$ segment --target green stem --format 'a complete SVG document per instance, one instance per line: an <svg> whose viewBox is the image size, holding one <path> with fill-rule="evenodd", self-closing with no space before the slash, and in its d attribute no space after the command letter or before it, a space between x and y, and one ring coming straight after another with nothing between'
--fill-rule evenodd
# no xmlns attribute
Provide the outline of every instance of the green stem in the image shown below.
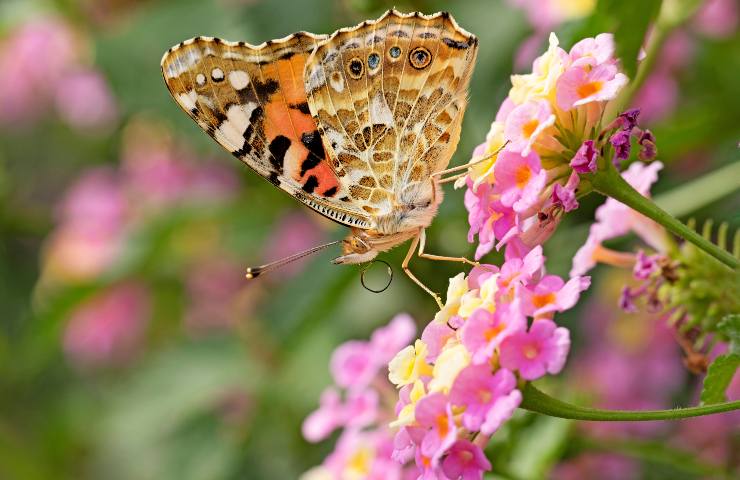
<svg viewBox="0 0 740 480"><path fill-rule="evenodd" d="M606 168L599 170L589 178L594 189L604 195L615 199L658 223L674 234L692 243L732 269L740 269L740 261L727 251L714 244L666 212L650 199L642 195L624 180L616 169L611 163L607 163Z"/></svg>
<svg viewBox="0 0 740 480"><path fill-rule="evenodd" d="M523 389L523 398L520 408L542 414L560 418L590 421L640 421L673 420L731 411L740 409L740 401L727 402L723 403L666 410L642 411L607 410L573 405L554 398L534 387L531 383L527 383Z"/></svg>

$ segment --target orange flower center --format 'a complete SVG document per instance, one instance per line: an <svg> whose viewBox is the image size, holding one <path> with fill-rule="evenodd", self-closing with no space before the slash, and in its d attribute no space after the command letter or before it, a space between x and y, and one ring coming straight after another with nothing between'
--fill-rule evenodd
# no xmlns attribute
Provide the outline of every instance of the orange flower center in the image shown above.
<svg viewBox="0 0 740 480"><path fill-rule="evenodd" d="M488 329L484 332L484 338L488 341L492 340L494 338L503 330L504 330L505 326L504 324L499 324L495 326Z"/></svg>
<svg viewBox="0 0 740 480"><path fill-rule="evenodd" d="M441 414L436 417L437 428L439 432L439 437L446 437L449 432L448 419L446 414Z"/></svg>
<svg viewBox="0 0 740 480"><path fill-rule="evenodd" d="M486 404L490 402L492 398L492 393L488 390L481 389L478 393L478 399L481 404Z"/></svg>
<svg viewBox="0 0 740 480"><path fill-rule="evenodd" d="M470 463L473 459L474 457L473 453L467 450L463 451L458 453L459 460L462 462L460 463L466 464Z"/></svg>
<svg viewBox="0 0 740 480"><path fill-rule="evenodd" d="M598 92L602 89L604 82L600 81L592 81L594 82L589 82L579 86L577 89L578 96L582 99L590 96Z"/></svg>
<svg viewBox="0 0 740 480"><path fill-rule="evenodd" d="M540 308L545 306L554 302L556 298L555 294L551 292L546 294L538 295L534 295L532 298L532 303L536 308Z"/></svg>
<svg viewBox="0 0 740 480"><path fill-rule="evenodd" d="M532 135L539 125L539 121L537 119L533 119L525 123L522 127L522 132L525 137L525 138L529 139Z"/></svg>
<svg viewBox="0 0 740 480"><path fill-rule="evenodd" d="M537 347L533 345L527 345L523 350L524 355L527 359L531 360L537 357L538 353L539 353Z"/></svg>
<svg viewBox="0 0 740 480"><path fill-rule="evenodd" d="M516 184L519 189L523 188L528 182L532 175L531 171L527 165L523 165L517 169L515 176L516 180Z"/></svg>

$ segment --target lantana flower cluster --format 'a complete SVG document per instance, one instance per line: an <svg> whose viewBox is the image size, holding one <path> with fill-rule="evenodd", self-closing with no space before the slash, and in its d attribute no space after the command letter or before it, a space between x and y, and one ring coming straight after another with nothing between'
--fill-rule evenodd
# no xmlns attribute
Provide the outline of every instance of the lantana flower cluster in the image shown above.
<svg viewBox="0 0 740 480"><path fill-rule="evenodd" d="M664 314L680 335L679 341L686 351L688 368L697 371L705 370L708 362L707 357L696 352L695 348L707 350L709 339L727 341L717 330L717 326L724 316L740 311L740 273L729 269L687 241L679 245L663 227L610 197L596 212L596 220L591 226L587 240L574 257L570 275L576 276L585 274L597 264L602 263L632 270L633 285L624 286L618 305L627 312L636 312L641 309ZM651 188L663 166L659 161L648 164L634 162L621 176L643 196L649 197ZM633 232L643 244L632 251L617 251L603 245L607 241ZM719 241L726 242L727 227L720 227ZM706 236L711 234L711 224L707 224Z"/></svg>
<svg viewBox="0 0 740 480"><path fill-rule="evenodd" d="M328 455L322 465L313 468L302 475L301 480L388 479L411 479L417 477L413 466L404 466L392 458L394 436L389 424L395 416L394 407L397 396L386 375L388 363L396 353L411 341L416 333L414 322L408 315L402 314L392 319L390 323L374 331L369 341L348 341L336 348L331 359L330 368L335 385L326 388L321 395L320 407L306 418L302 427L304 438L312 443L326 439L334 430L342 430L332 453Z"/></svg>
<svg viewBox="0 0 740 480"><path fill-rule="evenodd" d="M542 248L537 246L524 257L509 258L500 268L492 265L478 265L466 276L462 273L450 280L446 303L416 341L399 352L389 364L389 378L399 389L400 399L396 407L397 419L390 425L399 429L395 436L393 457L400 462L414 461L422 479L476 479L492 467L481 450L487 440L511 416L522 400L520 383L560 372L564 364L570 347L569 331L553 322L553 314L573 308L581 292L590 286L590 277L575 277L567 281L545 272Z"/></svg>
<svg viewBox="0 0 740 480"><path fill-rule="evenodd" d="M469 214L469 242L478 236L477 259L496 248L506 247L507 257L521 256L550 237L564 214L578 208L579 187L582 175L595 172L602 158L618 163L629 156L632 138L637 136L643 158L651 160L655 155L655 143L651 133L636 128L637 111L626 112L607 124L602 124L610 101L616 97L629 80L619 69L612 35L605 33L577 42L568 53L559 46L557 36L551 33L549 49L534 61L532 73L511 76L512 88L499 110L484 143L475 148L468 177L458 181L457 186L467 185L465 204Z"/></svg>

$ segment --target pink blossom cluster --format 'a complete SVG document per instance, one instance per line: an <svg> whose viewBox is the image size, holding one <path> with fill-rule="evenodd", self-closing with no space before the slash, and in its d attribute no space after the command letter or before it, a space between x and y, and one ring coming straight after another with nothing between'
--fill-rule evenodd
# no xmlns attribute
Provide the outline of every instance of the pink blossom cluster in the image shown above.
<svg viewBox="0 0 740 480"><path fill-rule="evenodd" d="M394 436L389 424L395 414L393 409L396 395L385 374L387 364L397 352L412 340L416 332L416 328L410 316L402 314L393 318L389 324L374 331L369 341L349 341L339 346L332 355L330 366L335 385L325 389L321 396L319 408L308 416L303 423L303 435L309 442L317 442L325 439L338 428L342 431L332 453L328 455L322 464L304 473L301 480L340 480L352 478L361 479L390 480L413 479L417 476L413 467L405 466L392 458Z"/></svg>
<svg viewBox="0 0 740 480"><path fill-rule="evenodd" d="M590 277L574 277L567 281L545 272L542 247L536 246L526 256L509 258L500 268L492 265L477 266L466 276L462 273L451 279L445 304L415 343L401 350L389 363L389 378L399 389L400 399L396 407L397 419L390 425L400 428L395 436L393 457L402 463L414 460L421 479L479 479L492 466L481 450L488 440L512 415L521 402L520 383L561 372L570 347L569 331L553 322L553 314L573 308L581 292L590 286Z"/></svg>
<svg viewBox="0 0 740 480"><path fill-rule="evenodd" d="M549 50L534 61L531 74L511 76L512 88L500 108L484 143L478 146L473 154L471 171L464 182L467 186L465 201L470 223L469 242L478 236L477 259L495 248L506 246L507 257L521 256L550 237L564 214L578 207L578 189L581 174L595 172L599 155L609 155L613 149L615 161L629 153L632 137L638 133L631 114L620 116L618 120L603 128L601 123L608 103L615 98L627 82L627 77L619 71L612 34L602 34L579 41L567 52L559 47L557 37L551 33ZM654 147L654 140L647 131L643 144ZM605 144L611 149L604 153Z"/></svg>
<svg viewBox="0 0 740 480"><path fill-rule="evenodd" d="M6 38L0 38L0 93L0 125L13 126L31 123L48 110L53 107L64 122L79 131L101 130L112 125L118 114L117 105L106 81L100 72L88 65L89 48L82 36L63 20L51 17L30 20L15 27Z"/></svg>
<svg viewBox="0 0 740 480"><path fill-rule="evenodd" d="M57 224L45 243L39 294L43 296L64 287L106 281L115 270L117 282L103 288L73 309L64 335L64 349L72 363L84 368L118 364L130 358L136 351L148 323L147 288L140 280L120 275L127 268L121 265L131 259L131 238L156 216L165 213L170 214L175 206L195 205L199 207L220 204L235 197L238 185L224 168L198 161L190 151L173 145L165 131L150 123L133 121L125 133L121 168L97 167L84 172L68 190L56 210ZM185 313L186 328L192 330L230 325L229 311L243 285L232 280L241 278L241 270L221 254L214 260L207 249L188 253L197 263L187 277L185 289L193 301ZM205 231L201 228L196 235L203 239Z"/></svg>
<svg viewBox="0 0 740 480"><path fill-rule="evenodd" d="M72 283L92 280L111 268L124 252L127 236L149 217L177 204L225 201L234 195L238 185L225 167L199 163L188 149L174 146L166 132L149 122L133 122L126 130L123 143L122 168L98 167L83 173L68 190L57 211L57 226L47 240L44 258L44 281Z"/></svg>

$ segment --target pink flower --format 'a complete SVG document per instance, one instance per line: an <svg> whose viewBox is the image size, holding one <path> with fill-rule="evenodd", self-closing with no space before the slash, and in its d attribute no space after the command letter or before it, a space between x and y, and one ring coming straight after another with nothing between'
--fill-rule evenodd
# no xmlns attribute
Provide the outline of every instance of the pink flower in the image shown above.
<svg viewBox="0 0 740 480"><path fill-rule="evenodd" d="M535 321L530 328L529 332L517 332L506 338L500 346L500 362L502 367L512 370L518 370L523 379L534 380L542 376L546 373L555 374L561 370L565 362L570 345L569 331L562 327L557 327L555 323L550 320L545 319Z"/></svg>
<svg viewBox="0 0 740 480"><path fill-rule="evenodd" d="M54 18L40 18L25 23L15 30L0 47L0 69L3 73L0 77L0 123L13 126L26 123L34 119L47 108L50 94L70 66L75 65L79 60L81 48L74 33L66 23Z"/></svg>
<svg viewBox="0 0 740 480"><path fill-rule="evenodd" d="M546 180L546 171L542 169L539 156L532 151L527 155L521 155L506 148L498 156L494 172L496 180L495 191L501 195L501 204L506 207L513 207L514 211L519 212L523 211L537 203L539 195L544 187Z"/></svg>
<svg viewBox="0 0 740 480"><path fill-rule="evenodd" d="M657 260L658 256L648 256L641 249L637 254L637 259L633 271L633 276L638 279L643 280L647 279L655 272L659 269Z"/></svg>
<svg viewBox="0 0 740 480"><path fill-rule="evenodd" d="M615 49L613 35L610 33L602 33L593 38L586 38L576 43L571 49L569 53L572 63L571 65L581 67L586 66L593 67L614 61L614 53Z"/></svg>
<svg viewBox="0 0 740 480"><path fill-rule="evenodd" d="M506 118L504 130L504 135L511 143L506 147L513 151L520 152L524 156L529 155L530 151L538 136L546 129L554 124L555 120L555 116L552 111L548 102L544 100L536 100L527 102L516 107L510 112Z"/></svg>
<svg viewBox="0 0 740 480"><path fill-rule="evenodd" d="M451 479L470 480L481 480L483 477L483 472L492 469L491 465L485 456L481 448L467 440L459 440L449 448L447 457L442 461L442 470L447 477Z"/></svg>
<svg viewBox="0 0 740 480"><path fill-rule="evenodd" d="M465 205L468 211L468 220L470 225L470 229L468 235L468 241L472 243L476 234L478 237L478 245L475 255L476 260L492 250L496 243L496 238L495 227L502 214L496 210L496 205L501 206L498 202L498 196L494 191L493 185L484 182L473 189L472 182L468 179L469 184L465 194Z"/></svg>
<svg viewBox="0 0 740 480"><path fill-rule="evenodd" d="M570 275L575 276L584 274L594 266L597 261L596 254L605 252L600 246L603 241L623 235L633 230L649 245L659 252L664 252L668 247L665 230L654 222L616 200L610 198L596 210L596 221L590 228L590 233L586 242L575 255ZM662 163L654 162L647 164L636 162L630 165L627 170L622 173L623 178L639 192L644 196L648 196L652 185L658 179L658 173L662 168ZM615 258L615 261L625 261L621 258ZM630 266L635 261L631 259Z"/></svg>
<svg viewBox="0 0 740 480"><path fill-rule="evenodd" d="M558 183L557 182L554 186L551 198L553 204L562 208L564 212L569 212L578 208L579 204L576 198L575 188L568 185L564 186ZM576 179L579 178L575 172L572 172Z"/></svg>
<svg viewBox="0 0 740 480"><path fill-rule="evenodd" d="M561 109L568 111L575 107L593 102L600 102L613 99L627 82L627 77L618 71L615 64L600 64L588 70L579 66L574 66L566 70L557 81L556 92L557 104Z"/></svg>
<svg viewBox="0 0 740 480"><path fill-rule="evenodd" d="M632 103L634 105L639 105L642 112L643 112L642 119L645 123L651 124L663 119L673 112L677 104L679 96L679 86L677 81L671 73L664 71L658 70L649 75L637 93Z"/></svg>
<svg viewBox="0 0 740 480"><path fill-rule="evenodd" d="M374 357L375 352L373 348L368 342L360 341L348 341L338 347L333 354L330 363L330 369L337 385L344 388L353 389L362 389L369 385L378 371L379 365Z"/></svg>
<svg viewBox="0 0 740 480"><path fill-rule="evenodd" d="M523 296L526 300L524 304L524 312L527 314L537 318L552 312L563 312L573 307L577 302L581 292L586 290L590 285L590 277L573 277L566 283L559 276L551 275L547 275L540 280L536 285L527 287L524 291Z"/></svg>
<svg viewBox="0 0 740 480"><path fill-rule="evenodd" d="M730 37L736 32L740 15L740 8L735 0L707 0L698 11L693 21L694 27L709 37L718 38Z"/></svg>
<svg viewBox="0 0 740 480"><path fill-rule="evenodd" d="M132 283L118 285L105 290L84 302L71 313L63 337L64 349L70 360L77 366L84 368L91 368L126 362L136 353L143 338L149 319L149 300L146 290L140 285Z"/></svg>
<svg viewBox="0 0 740 480"><path fill-rule="evenodd" d="M450 392L450 401L453 405L465 408L462 417L462 423L465 428L471 431L479 431L485 435L491 435L499 428L502 423L509 419L521 401L521 394L516 388L516 378L511 371L504 369L498 370L495 374L491 372L491 365L469 365L458 374Z"/></svg>
<svg viewBox="0 0 740 480"><path fill-rule="evenodd" d="M91 70L77 71L66 75L56 84L55 99L56 107L62 119L75 129L85 132L92 130L100 130L111 126L117 115L117 109L114 98L101 74Z"/></svg>
<svg viewBox="0 0 740 480"><path fill-rule="evenodd" d="M433 362L437 357L448 340L455 336L455 331L446 323L430 322L425 328L420 339L428 346L427 359L428 361Z"/></svg>
<svg viewBox="0 0 740 480"><path fill-rule="evenodd" d="M514 257L507 259L501 268L497 283L500 290L500 294L505 294L510 293L512 289L525 284L539 275L543 268L544 264L543 248L539 245L530 250L524 257Z"/></svg>
<svg viewBox="0 0 740 480"><path fill-rule="evenodd" d="M440 459L456 440L457 430L447 396L441 393L433 393L422 398L417 404L415 410L415 419L419 426L427 429L420 446L419 450L422 455L431 459L432 467L438 466Z"/></svg>
<svg viewBox="0 0 740 480"><path fill-rule="evenodd" d="M320 399L320 407L309 415L304 421L302 425L302 433L304 438L310 442L318 442L328 437L335 429L340 427L344 421L344 416L341 408L342 406L339 392L334 387L328 387L322 393Z"/></svg>
<svg viewBox="0 0 740 480"><path fill-rule="evenodd" d="M472 361L476 364L487 363L502 340L512 333L526 328L526 319L519 309L519 303L517 299L515 302L499 306L493 314L485 309L476 309L461 328L461 338L464 345L472 355Z"/></svg>
<svg viewBox="0 0 740 480"><path fill-rule="evenodd" d="M375 361L379 364L387 364L399 351L412 342L416 329L413 319L407 314L399 314L394 317L387 326L378 328L372 333L370 343L373 350Z"/></svg>
<svg viewBox="0 0 740 480"><path fill-rule="evenodd" d="M574 171L580 174L596 172L597 166L597 161L598 153L594 146L594 140L585 140L574 156L570 163L571 167L573 167Z"/></svg>

